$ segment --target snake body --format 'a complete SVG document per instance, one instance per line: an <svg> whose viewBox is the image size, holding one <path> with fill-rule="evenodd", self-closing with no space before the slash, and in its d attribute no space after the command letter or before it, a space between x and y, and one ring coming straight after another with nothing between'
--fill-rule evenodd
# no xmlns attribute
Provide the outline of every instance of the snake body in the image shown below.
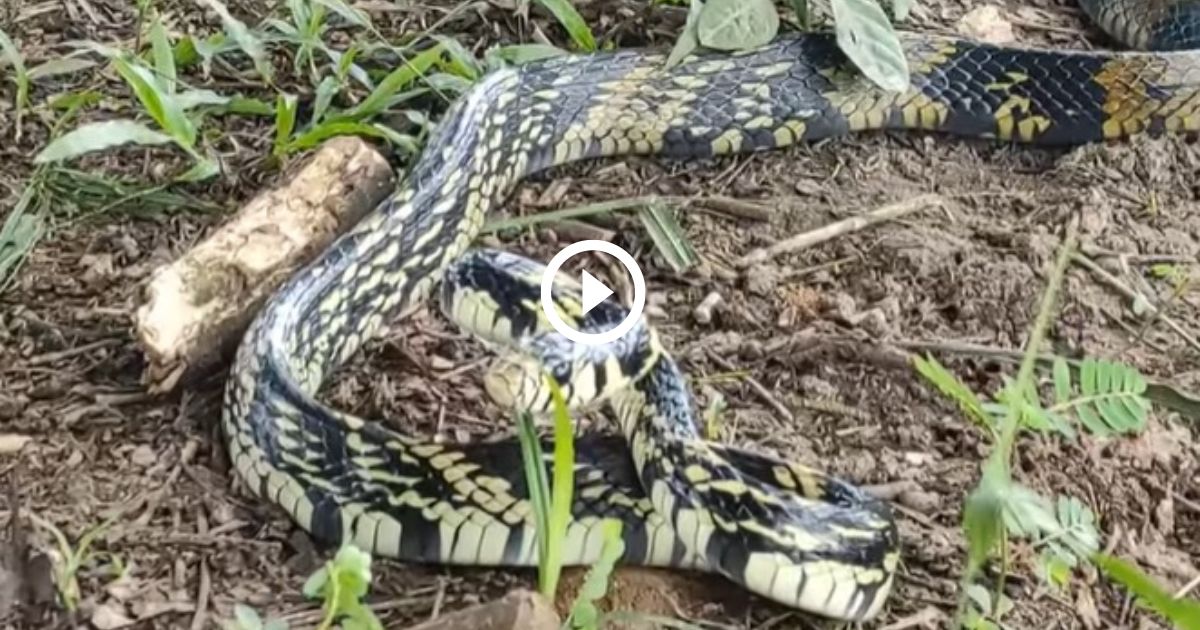
<svg viewBox="0 0 1200 630"><path fill-rule="evenodd" d="M615 344L597 350L577 348L547 331L536 310L540 265L514 255L469 249L488 212L530 173L581 159L632 154L692 158L767 150L865 130L910 129L1045 145L1063 145L1200 129L1200 21L1196 0L1080 0L1095 21L1138 52L1078 52L1007 48L938 36L901 34L912 85L901 94L882 91L851 67L831 34L785 35L754 51L735 54L704 53L664 70L665 54L625 51L555 58L490 73L451 105L400 189L285 284L256 315L237 353L226 388L222 421L232 464L254 492L287 510L295 522L321 540L353 543L375 554L417 562L499 566L536 564L535 529L516 440L457 445L403 434L327 406L315 397L325 378L383 326L426 299L440 280L442 311L485 341L514 347L516 371L497 371L493 389L519 405L544 405L545 396L528 387L530 366L546 368L564 386L574 404L607 400L621 424L621 435L585 435L577 443L575 502L564 551L566 564L588 564L599 556L601 520L620 520L626 549L623 562L713 571L771 600L828 617L860 621L877 615L888 595L900 556L897 531L889 506L847 483L804 466L703 440L695 428L690 395L678 367L644 321ZM576 323L586 329L624 316L621 307L603 304ZM566 282L555 288L564 315L578 315L577 296Z"/></svg>

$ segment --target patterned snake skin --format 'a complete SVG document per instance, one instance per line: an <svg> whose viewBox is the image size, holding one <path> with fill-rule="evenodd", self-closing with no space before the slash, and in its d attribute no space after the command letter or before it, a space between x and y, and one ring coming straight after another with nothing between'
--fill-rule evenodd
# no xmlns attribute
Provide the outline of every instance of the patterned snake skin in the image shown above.
<svg viewBox="0 0 1200 630"><path fill-rule="evenodd" d="M557 58L491 73L453 104L405 181L392 197L282 286L248 329L229 377L222 419L232 463L253 492L285 509L300 526L326 542L350 541L375 554L417 562L503 566L536 564L535 532L517 440L459 445L400 433L326 406L315 395L330 373L396 317L427 299L436 283L443 280L443 310L457 321L529 349L540 333L518 300L538 268L498 253L467 253L489 210L502 202L521 178L543 169L586 158L635 154L690 158L774 149L866 130L919 130L1043 145L1071 145L1137 135L1200 131L1200 54L1198 44L1200 5L1196 0L1080 0L1094 21L1137 52L1078 52L1005 48L945 37L905 34L901 39L912 73L909 90L888 94L857 74L828 34L786 35L751 53L697 55L666 71L663 54L632 50ZM891 508L853 486L796 464L699 439L684 378L647 326L628 345L587 365L569 363L557 375L580 401L605 391L625 434L584 436L577 444L576 496L565 548L566 564L592 563L599 555L601 520L620 520L626 547L624 562L713 571L773 601L834 618L862 621L878 614L890 591L901 552Z"/></svg>

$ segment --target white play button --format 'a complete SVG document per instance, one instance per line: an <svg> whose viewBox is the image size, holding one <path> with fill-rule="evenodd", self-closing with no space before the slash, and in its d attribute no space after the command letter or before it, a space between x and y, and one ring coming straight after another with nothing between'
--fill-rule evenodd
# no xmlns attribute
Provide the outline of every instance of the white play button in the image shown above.
<svg viewBox="0 0 1200 630"><path fill-rule="evenodd" d="M611 289L586 271L582 271L581 275L582 295L582 305L584 314L588 313L594 307L605 300L614 293Z"/></svg>

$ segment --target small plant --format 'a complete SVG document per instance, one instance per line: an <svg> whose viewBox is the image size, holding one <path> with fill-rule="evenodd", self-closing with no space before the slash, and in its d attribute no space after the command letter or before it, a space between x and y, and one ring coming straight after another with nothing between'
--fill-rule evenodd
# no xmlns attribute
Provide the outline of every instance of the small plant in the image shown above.
<svg viewBox="0 0 1200 630"><path fill-rule="evenodd" d="M603 618L594 603L606 594L611 573L624 552L624 542L621 536L622 528L620 521L614 519L604 521L602 525L604 538L600 558L589 570L573 604L566 625L579 630L597 630Z"/></svg>
<svg viewBox="0 0 1200 630"><path fill-rule="evenodd" d="M375 614L362 601L369 589L371 581L371 555L350 544L344 544L338 551L333 560L329 561L306 581L302 591L306 597L323 600L322 608L326 613L317 630L328 630L337 621L344 630L382 630L383 626Z"/></svg>
<svg viewBox="0 0 1200 630"><path fill-rule="evenodd" d="M574 443L571 423L564 396L560 388L553 378L547 375L545 379L551 395L554 421L553 486L547 479L544 460L533 417L527 410L518 415L518 433L532 510L534 515L538 546L538 560L539 590L543 596L553 600L562 567L561 550L570 518L574 481Z"/></svg>
<svg viewBox="0 0 1200 630"><path fill-rule="evenodd" d="M145 65L141 60L122 51L95 44L92 48L108 57L118 73L131 88L146 114L155 122L160 130L155 130L140 122L128 119L118 119L85 124L52 140L33 160L39 164L58 162L123 144L154 145L175 144L193 159L194 165L179 178L185 181L205 180L218 172L217 163L200 152L197 124L187 112L204 105L225 105L231 100L207 90L180 90L176 72L175 54L164 26L156 15L149 26L153 67Z"/></svg>
<svg viewBox="0 0 1200 630"><path fill-rule="evenodd" d="M124 573L124 566L117 555L106 552L96 552L91 549L96 539L114 523L117 517L113 516L102 523L88 530L81 536L76 545L72 546L62 531L52 523L31 512L30 519L35 525L51 534L56 541L58 556L54 565L54 580L62 606L70 613L78 610L80 591L77 577L80 570L92 561L101 557L109 558L117 578Z"/></svg>
<svg viewBox="0 0 1200 630"><path fill-rule="evenodd" d="M864 75L877 85L889 91L901 92L909 88L909 70L901 44L890 19L878 0L830 0L838 46ZM749 50L766 44L777 35L780 24L779 16L772 0L692 0L688 20L666 62L667 68L676 65L699 47L729 51ZM811 13L806 0L793 0L792 5L804 28L811 28ZM894 19L905 19L910 8L911 0L896 0L888 3Z"/></svg>

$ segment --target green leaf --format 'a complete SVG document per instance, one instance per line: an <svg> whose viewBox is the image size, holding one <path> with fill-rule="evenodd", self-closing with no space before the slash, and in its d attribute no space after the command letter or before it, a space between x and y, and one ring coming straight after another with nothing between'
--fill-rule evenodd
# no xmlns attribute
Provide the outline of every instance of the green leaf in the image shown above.
<svg viewBox="0 0 1200 630"><path fill-rule="evenodd" d="M1092 557L1094 563L1108 576L1122 585L1136 596L1140 603L1168 619L1181 630L1200 630L1200 602L1193 599L1176 599L1136 566L1120 558L1104 554L1097 554Z"/></svg>
<svg viewBox="0 0 1200 630"><path fill-rule="evenodd" d="M263 625L261 617L254 609L239 603L234 605L234 613L236 622L241 630L257 630L261 629Z"/></svg>
<svg viewBox="0 0 1200 630"><path fill-rule="evenodd" d="M699 262L699 257L676 219L672 208L663 203L654 203L646 206L638 213L643 224L659 252L676 273L681 273L694 266Z"/></svg>
<svg viewBox="0 0 1200 630"><path fill-rule="evenodd" d="M205 180L217 175L220 171L218 163L210 158L198 157L193 165L186 171L176 178L178 181L187 182L196 182Z"/></svg>
<svg viewBox="0 0 1200 630"><path fill-rule="evenodd" d="M1065 360L1058 359L1054 364L1055 404L1049 411L1058 414L1074 414L1088 430L1100 436L1105 436L1115 433L1133 433L1143 430L1151 406L1146 396L1146 381L1135 368L1119 363L1088 358L1079 363L1078 373L1077 396L1070 381L1070 371Z"/></svg>
<svg viewBox="0 0 1200 630"><path fill-rule="evenodd" d="M331 563L327 563L323 567L314 572L306 581L302 588L302 592L304 596L310 599L314 599L319 598L329 582Z"/></svg>
<svg viewBox="0 0 1200 630"><path fill-rule="evenodd" d="M1004 510L1009 491L1010 482L1003 468L1003 460L992 456L984 466L982 477L978 486L968 496L965 503L962 524L968 545L968 575L974 575L983 565L1004 536Z"/></svg>
<svg viewBox="0 0 1200 630"><path fill-rule="evenodd" d="M339 82L335 77L329 76L325 76L317 87L312 116L310 120L310 126L317 126L323 119L329 107L333 97L336 95L340 87Z"/></svg>
<svg viewBox="0 0 1200 630"><path fill-rule="evenodd" d="M161 128L174 138L176 142L188 150L195 146L196 134L195 126L187 117L180 106L170 94L164 93L152 72L144 66L133 64L121 58L112 60L118 72L128 83L147 112Z"/></svg>
<svg viewBox="0 0 1200 630"><path fill-rule="evenodd" d="M271 104L255 98L233 97L225 105L225 111L237 114L264 116L270 116L275 114L276 110Z"/></svg>
<svg viewBox="0 0 1200 630"><path fill-rule="evenodd" d="M534 520L538 550L539 568L539 591L550 597L554 594L552 590L547 589L549 552L548 547L549 536L550 491L540 441L537 436L533 416L527 411L522 411L517 417L518 433L521 447L524 472L529 494L529 501Z"/></svg>
<svg viewBox="0 0 1200 630"><path fill-rule="evenodd" d="M547 565L548 572L547 587L550 599L555 591L561 568L561 551L571 516L572 499L574 490L575 458L573 430L565 399L558 383L547 374L545 381L549 389L553 406L554 430L553 479L551 489L550 514L548 521L548 529L549 537Z"/></svg>
<svg viewBox="0 0 1200 630"><path fill-rule="evenodd" d="M696 50L699 46L698 26L700 18L705 6L701 0L691 0L688 17L683 30L680 34L666 60L664 66L668 69L676 66Z"/></svg>
<svg viewBox="0 0 1200 630"><path fill-rule="evenodd" d="M442 58L443 48L440 43L421 52L387 75L367 98L350 110L336 117L340 121L346 120L359 121L379 113L385 109L392 97L419 77Z"/></svg>
<svg viewBox="0 0 1200 630"><path fill-rule="evenodd" d="M30 77L27 72L21 52L5 32L0 29L0 58L6 59L13 68L12 79L16 87L15 103L16 117L16 133L19 139L23 111L29 104Z"/></svg>
<svg viewBox="0 0 1200 630"><path fill-rule="evenodd" d="M697 23L697 34L699 43L707 47L719 50L746 50L756 48L770 42L778 32L779 24L778 14L771 0L709 0L704 5Z"/></svg>
<svg viewBox="0 0 1200 630"><path fill-rule="evenodd" d="M278 151L287 145L294 129L298 105L296 96L289 94L279 94L276 101L275 112L275 130L274 145Z"/></svg>
<svg viewBox="0 0 1200 630"><path fill-rule="evenodd" d="M28 75L30 80L75 73L84 70L92 68L98 65L93 60L69 56L47 61L30 69Z"/></svg>
<svg viewBox="0 0 1200 630"><path fill-rule="evenodd" d="M617 562L624 553L624 541L621 535L622 525L620 521L615 519L607 519L601 524L603 539L603 544L600 557L589 570L572 605L570 620L574 628L585 629L597 628L599 614L594 602L604 597L608 588L610 576Z"/></svg>
<svg viewBox="0 0 1200 630"><path fill-rule="evenodd" d="M569 0L536 0L540 4L550 12L567 32L579 49L586 52L596 51L596 45L594 37L589 27L572 5Z"/></svg>
<svg viewBox="0 0 1200 630"><path fill-rule="evenodd" d="M931 355L913 357L914 369L938 389L944 396L957 403L962 411L973 421L995 434L996 430L996 422L990 414L983 403L971 389L962 382Z"/></svg>
<svg viewBox="0 0 1200 630"><path fill-rule="evenodd" d="M355 7L351 6L342 0L312 0L315 2L333 11L354 26L365 27L371 26L371 20L367 13Z"/></svg>
<svg viewBox="0 0 1200 630"><path fill-rule="evenodd" d="M45 233L45 221L40 211L30 212L30 206L37 195L39 175L35 175L27 184L16 204L0 228L0 294L4 291L29 252Z"/></svg>
<svg viewBox="0 0 1200 630"><path fill-rule="evenodd" d="M835 22L835 30L840 48L865 76L884 89L901 93L910 87L909 71L903 48L887 16L875 0L830 0Z"/></svg>
<svg viewBox="0 0 1200 630"><path fill-rule="evenodd" d="M202 106L224 106L230 103L231 98L216 93L210 90L204 89L190 89L183 92L176 94L174 98L178 106L184 111Z"/></svg>
<svg viewBox="0 0 1200 630"><path fill-rule="evenodd" d="M388 139L388 133L382 130L380 126L356 122L325 122L315 128L305 132L284 145L286 153L304 150L317 146L327 139L338 136L349 135L381 138Z"/></svg>
<svg viewBox="0 0 1200 630"><path fill-rule="evenodd" d="M176 68L173 50L166 30L157 14L151 23L149 35L151 43L155 70L157 74L158 83L166 94L174 94L176 81Z"/></svg>
<svg viewBox="0 0 1200 630"><path fill-rule="evenodd" d="M273 76L273 68L262 43L256 35L242 22L230 14L226 6L218 0L196 0L197 2L210 8L220 17L224 30L228 35L251 60L257 72L266 80L270 82Z"/></svg>
<svg viewBox="0 0 1200 630"><path fill-rule="evenodd" d="M433 39L442 45L449 61L445 66L447 70L461 77L465 77L473 82L479 78L482 72L477 60L459 41L453 38L441 35L431 35Z"/></svg>
<svg viewBox="0 0 1200 630"><path fill-rule="evenodd" d="M1050 502L1041 495L1020 484L1010 483L1004 497L1004 510L1005 524L1014 536L1036 537L1043 534L1057 534L1061 529Z"/></svg>
<svg viewBox="0 0 1200 630"><path fill-rule="evenodd" d="M489 60L498 60L504 63L518 66L535 61L565 55L567 51L551 45L533 43L535 44L522 44L494 47L485 52L485 58Z"/></svg>
<svg viewBox="0 0 1200 630"><path fill-rule="evenodd" d="M120 119L93 123L85 124L51 141L34 159L34 163L47 163L71 159L92 152L130 143L141 145L159 145L172 142L173 138L152 129L136 121Z"/></svg>
<svg viewBox="0 0 1200 630"><path fill-rule="evenodd" d="M807 0L790 0L790 4L803 31L811 30L812 26L812 16L809 10Z"/></svg>

